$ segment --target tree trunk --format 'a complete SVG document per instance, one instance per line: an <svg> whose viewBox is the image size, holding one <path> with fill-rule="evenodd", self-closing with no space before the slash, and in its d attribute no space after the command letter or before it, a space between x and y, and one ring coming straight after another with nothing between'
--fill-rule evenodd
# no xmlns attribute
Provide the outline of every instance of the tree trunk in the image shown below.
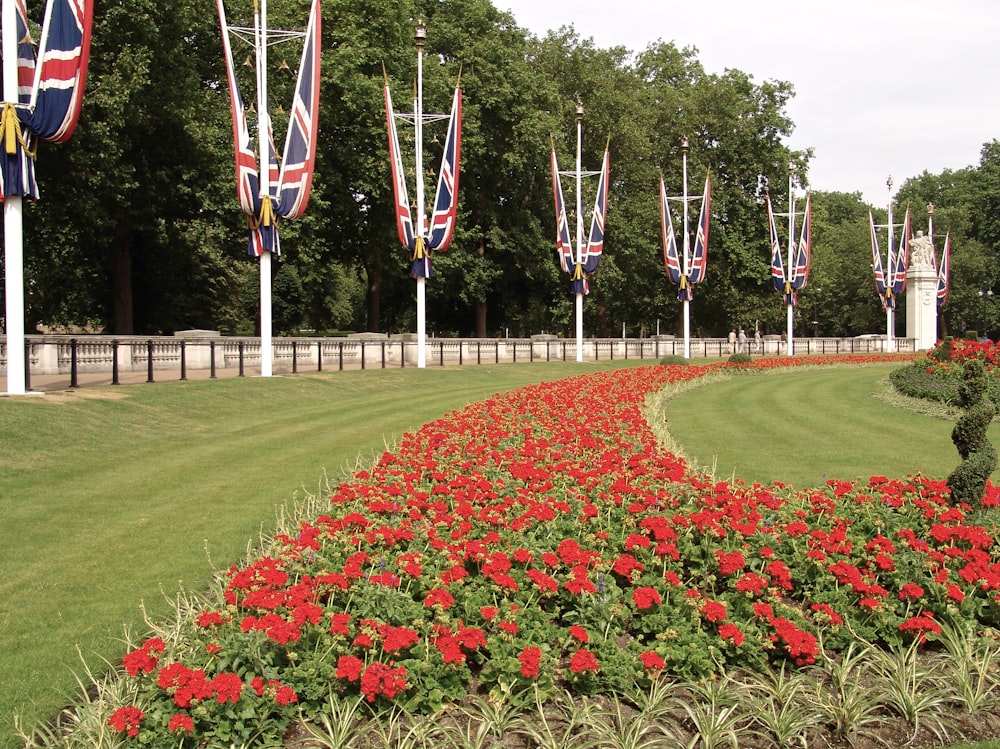
<svg viewBox="0 0 1000 749"><path fill-rule="evenodd" d="M113 263L113 275L112 282L113 296L112 333L120 335L134 335L132 272L131 254L127 231L116 232L119 240Z"/></svg>
<svg viewBox="0 0 1000 749"><path fill-rule="evenodd" d="M604 297L599 291L596 295L596 306L598 321L597 329L599 338L609 338L609 329L607 317L607 312Z"/></svg>
<svg viewBox="0 0 1000 749"><path fill-rule="evenodd" d="M382 282L382 275L380 271L368 269L368 281L366 298L367 306L367 313L366 328L367 332L380 332L380 297Z"/></svg>
<svg viewBox="0 0 1000 749"><path fill-rule="evenodd" d="M480 338L487 338L487 303L483 300L475 300L474 304L475 322L475 337Z"/></svg>

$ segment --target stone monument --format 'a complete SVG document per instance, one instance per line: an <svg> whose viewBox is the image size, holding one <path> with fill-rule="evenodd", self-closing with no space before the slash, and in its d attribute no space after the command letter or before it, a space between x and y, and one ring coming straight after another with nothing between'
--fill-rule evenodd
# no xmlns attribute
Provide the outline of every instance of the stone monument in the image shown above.
<svg viewBox="0 0 1000 749"><path fill-rule="evenodd" d="M937 339L937 271L931 238L925 235L921 229L910 240L910 260L907 272L906 302L906 337L915 340L915 351L930 350L935 346Z"/></svg>

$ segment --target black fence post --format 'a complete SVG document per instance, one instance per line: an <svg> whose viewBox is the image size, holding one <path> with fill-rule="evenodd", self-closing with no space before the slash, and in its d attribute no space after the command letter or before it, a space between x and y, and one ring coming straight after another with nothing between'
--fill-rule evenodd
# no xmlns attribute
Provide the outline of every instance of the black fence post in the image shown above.
<svg viewBox="0 0 1000 749"><path fill-rule="evenodd" d="M292 370L293 374L297 373L297 341L293 340L292 343Z"/></svg>
<svg viewBox="0 0 1000 749"><path fill-rule="evenodd" d="M444 342L439 342L439 363L441 367L444 367Z"/></svg>
<svg viewBox="0 0 1000 749"><path fill-rule="evenodd" d="M481 341L477 341L477 364L481 365Z"/></svg>
<svg viewBox="0 0 1000 749"><path fill-rule="evenodd" d="M381 368L384 369L386 368L386 354L385 341L380 341L381 351Z"/></svg>
<svg viewBox="0 0 1000 749"><path fill-rule="evenodd" d="M79 387L78 380L77 353L77 339L74 338L70 340L71 354L71 378L70 387L75 388Z"/></svg>
<svg viewBox="0 0 1000 749"><path fill-rule="evenodd" d="M147 344L147 382L150 383L154 382L153 363L153 347L154 345L152 339L148 339Z"/></svg>
<svg viewBox="0 0 1000 749"><path fill-rule="evenodd" d="M245 341L238 341L238 362L239 368L238 375L243 378L244 375L244 365Z"/></svg>
<svg viewBox="0 0 1000 749"><path fill-rule="evenodd" d="M216 358L215 356L216 344L213 339L210 343L210 379L214 379L217 377L216 370Z"/></svg>
<svg viewBox="0 0 1000 749"><path fill-rule="evenodd" d="M180 380L183 381L187 380L186 373L186 341L181 340L180 347L180 355L181 359L180 370Z"/></svg>
<svg viewBox="0 0 1000 749"><path fill-rule="evenodd" d="M30 341L25 340L24 345L25 354L24 357L24 375L26 392L31 390L30 377L30 362L31 346Z"/></svg>
<svg viewBox="0 0 1000 749"><path fill-rule="evenodd" d="M120 385L119 376L119 341L115 338L112 342L112 385Z"/></svg>
<svg viewBox="0 0 1000 749"><path fill-rule="evenodd" d="M405 368L405 341L400 340L400 352L401 368Z"/></svg>
<svg viewBox="0 0 1000 749"><path fill-rule="evenodd" d="M323 361L322 340L317 340L317 371L322 371L323 365Z"/></svg>

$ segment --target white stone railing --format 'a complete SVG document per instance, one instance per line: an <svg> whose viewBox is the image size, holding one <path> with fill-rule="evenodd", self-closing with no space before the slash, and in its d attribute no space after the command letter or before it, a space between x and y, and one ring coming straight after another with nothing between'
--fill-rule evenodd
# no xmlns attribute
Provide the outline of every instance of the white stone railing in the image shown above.
<svg viewBox="0 0 1000 749"><path fill-rule="evenodd" d="M188 371L235 371L239 374L260 373L260 339L252 337L227 337L208 331L186 331L173 336L31 335L25 338L26 375L70 375L72 387L78 374L111 373L113 385L121 374L143 372L150 383L168 371L185 380ZM417 366L417 342L414 335L361 334L334 338L272 338L273 371L296 372L303 370L364 369ZM427 339L424 345L426 366L471 365L516 362L576 360L576 340L540 335L521 339ZM626 359L655 359L684 355L684 339L667 336L643 338L584 339L582 357L586 361ZM884 352L887 344L884 337L802 338L794 340L794 355L822 355ZM716 338L690 339L691 359L726 357L735 352L728 340ZM787 344L774 336L757 344L752 340L737 349L753 355L787 355ZM914 351L914 339L894 339L896 351ZM6 339L0 336L0 371L6 372Z"/></svg>

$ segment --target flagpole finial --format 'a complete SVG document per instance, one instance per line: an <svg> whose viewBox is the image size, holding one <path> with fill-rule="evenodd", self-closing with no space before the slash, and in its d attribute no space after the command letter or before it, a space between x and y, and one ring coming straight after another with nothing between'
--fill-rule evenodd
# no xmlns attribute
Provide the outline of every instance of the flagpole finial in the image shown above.
<svg viewBox="0 0 1000 749"><path fill-rule="evenodd" d="M689 148L689 141L686 136L682 136L681 143L682 154L687 155Z"/></svg>
<svg viewBox="0 0 1000 749"><path fill-rule="evenodd" d="M927 210L928 214L932 217L934 213L935 207L936 206L932 203L927 204Z"/></svg>
<svg viewBox="0 0 1000 749"><path fill-rule="evenodd" d="M575 106L576 117L578 122L582 120L584 111L584 107L583 103L582 98L578 95L576 99Z"/></svg>
<svg viewBox="0 0 1000 749"><path fill-rule="evenodd" d="M893 182L892 176L890 175L889 174L886 181L887 189L891 190Z"/></svg>
<svg viewBox="0 0 1000 749"><path fill-rule="evenodd" d="M417 48L422 50L426 39L427 29L426 25L422 19L418 19L414 33Z"/></svg>

